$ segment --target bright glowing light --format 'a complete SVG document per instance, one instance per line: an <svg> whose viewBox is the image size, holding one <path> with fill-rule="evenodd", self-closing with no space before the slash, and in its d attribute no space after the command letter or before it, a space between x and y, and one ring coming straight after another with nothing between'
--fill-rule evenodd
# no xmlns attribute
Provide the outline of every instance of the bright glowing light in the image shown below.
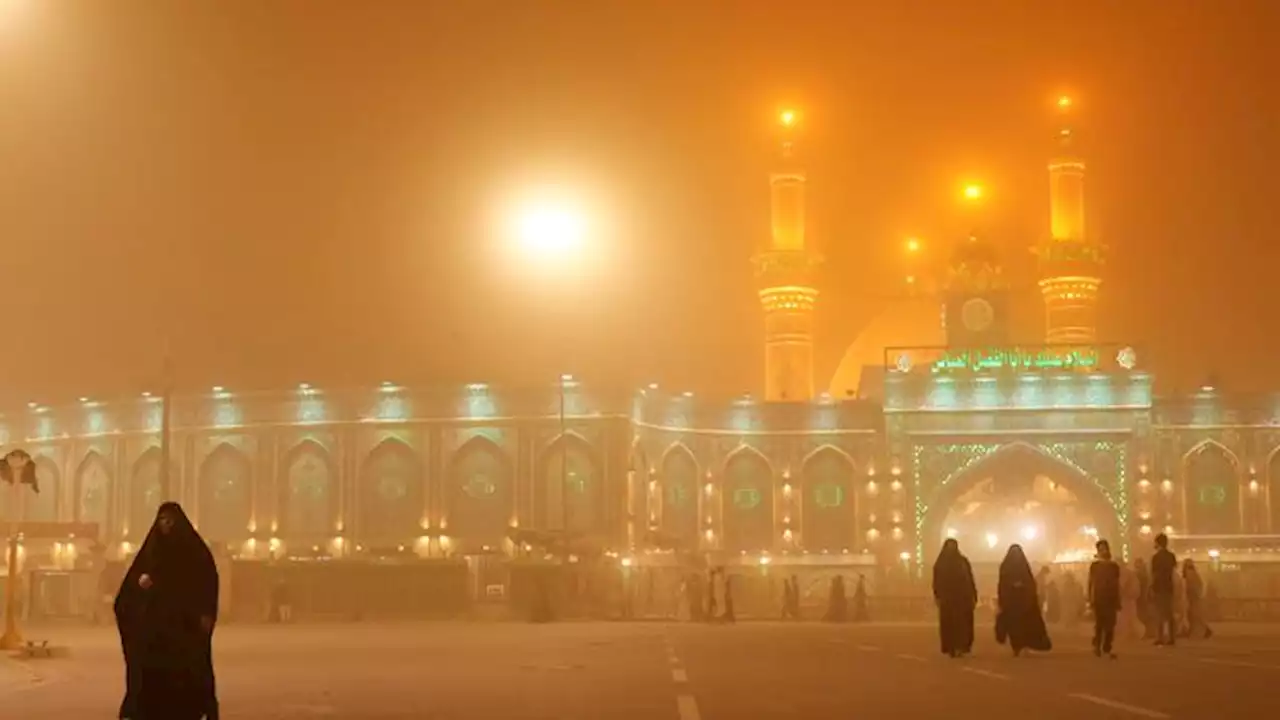
<svg viewBox="0 0 1280 720"><path fill-rule="evenodd" d="M766 555L762 555L759 559L759 564L763 566L771 564L771 558Z"/></svg>
<svg viewBox="0 0 1280 720"><path fill-rule="evenodd" d="M963 195L966 200L980 200L984 195L984 190L982 186L977 184L968 184L963 189Z"/></svg>
<svg viewBox="0 0 1280 720"><path fill-rule="evenodd" d="M901 561L906 562L910 560L910 553L906 551L900 552L899 558Z"/></svg>
<svg viewBox="0 0 1280 720"><path fill-rule="evenodd" d="M779 121L782 126L789 128L794 126L798 120L798 114L793 110L788 109L782 111L779 116Z"/></svg>
<svg viewBox="0 0 1280 720"><path fill-rule="evenodd" d="M1216 549L1210 549L1208 552L1208 556L1213 559L1218 559L1220 556L1220 551Z"/></svg>
<svg viewBox="0 0 1280 720"><path fill-rule="evenodd" d="M213 386L212 391L212 392L217 393L221 393L225 390L223 386Z"/></svg>
<svg viewBox="0 0 1280 720"><path fill-rule="evenodd" d="M1085 526L1081 529L1081 533L1088 537L1096 539L1098 536L1098 531L1096 527L1090 526Z"/></svg>
<svg viewBox="0 0 1280 720"><path fill-rule="evenodd" d="M515 236L521 247L526 253L539 259L553 260L562 259L578 250L584 243L587 226L584 214L577 208L562 202L541 201L527 205L518 211L515 218Z"/></svg>
<svg viewBox="0 0 1280 720"><path fill-rule="evenodd" d="M905 243L905 248L908 253L916 253L920 251L922 246L920 240L917 238L912 237L907 239Z"/></svg>
<svg viewBox="0 0 1280 720"><path fill-rule="evenodd" d="M562 374L560 380L565 383L573 382L574 378L572 374Z"/></svg>
<svg viewBox="0 0 1280 720"><path fill-rule="evenodd" d="M1071 97L1066 95L1061 95L1057 100L1057 106L1061 109L1069 109L1073 105L1073 101Z"/></svg>
<svg viewBox="0 0 1280 720"><path fill-rule="evenodd" d="M634 560L630 557L622 557L621 560L621 565L624 567L632 567Z"/></svg>
<svg viewBox="0 0 1280 720"><path fill-rule="evenodd" d="M947 528L945 532L947 538L952 539L958 538L959 533L957 529L953 528Z"/></svg>
<svg viewBox="0 0 1280 720"><path fill-rule="evenodd" d="M30 401L27 403L27 407L31 409L38 407L38 403L34 401Z"/></svg>
<svg viewBox="0 0 1280 720"><path fill-rule="evenodd" d="M985 538L988 548L994 549L998 545L999 541L998 537L995 533L987 532Z"/></svg>
<svg viewBox="0 0 1280 720"><path fill-rule="evenodd" d="M1024 540L1029 542L1034 540L1038 534L1038 529L1033 526L1025 526L1022 530L1021 534Z"/></svg>

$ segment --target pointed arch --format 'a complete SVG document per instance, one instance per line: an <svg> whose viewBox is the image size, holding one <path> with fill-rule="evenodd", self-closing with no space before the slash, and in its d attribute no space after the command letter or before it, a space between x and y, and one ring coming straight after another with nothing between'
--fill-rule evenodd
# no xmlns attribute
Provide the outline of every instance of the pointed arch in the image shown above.
<svg viewBox="0 0 1280 720"><path fill-rule="evenodd" d="M24 493L25 505L23 516L28 522L53 522L58 520L58 511L62 493L61 473L55 461L46 455L36 455L34 459L36 466L36 478L40 493Z"/></svg>
<svg viewBox="0 0 1280 720"><path fill-rule="evenodd" d="M1199 441L1182 456L1186 531L1190 533L1213 535L1242 533L1241 522L1242 499L1241 486L1243 477L1240 458L1227 447L1216 440L1210 438Z"/></svg>
<svg viewBox="0 0 1280 720"><path fill-rule="evenodd" d="M1267 502L1270 512L1270 533L1275 534L1280 534L1280 444L1268 454L1266 463L1264 467L1267 480Z"/></svg>
<svg viewBox="0 0 1280 720"><path fill-rule="evenodd" d="M1045 448L1018 440L988 450L984 447L933 486L932 492L925 491L917 500L916 520L916 560L921 562L942 543L947 516L964 495L988 479L1011 471L1024 476L1044 476L1070 491L1095 520L1102 537L1124 538L1124 548L1128 546L1124 517L1128 507L1118 506L1116 499L1109 495L1101 479L1092 476L1073 461L1054 455Z"/></svg>
<svg viewBox="0 0 1280 720"><path fill-rule="evenodd" d="M425 511L424 474L420 457L408 444L398 438L386 438L372 449L364 461L360 478L356 530L359 541L370 544L404 544L422 534Z"/></svg>
<svg viewBox="0 0 1280 720"><path fill-rule="evenodd" d="M75 491L75 504L73 516L76 521L97 524L100 538L107 536L111 509L112 485L112 478L108 464L103 456L95 450L91 450L82 459L77 469L74 483Z"/></svg>
<svg viewBox="0 0 1280 720"><path fill-rule="evenodd" d="M486 547L500 547L507 536L514 507L515 496L513 467L509 457L500 445L485 435L475 435L462 444L454 453L449 464L448 482L445 487L445 504L449 535L462 553L481 552Z"/></svg>
<svg viewBox="0 0 1280 720"><path fill-rule="evenodd" d="M699 493L700 469L696 457L690 448L682 442L674 442L664 451L660 465L660 477L657 489L657 504L660 511L660 527L663 534L680 541L685 548L697 548L699 525Z"/></svg>
<svg viewBox="0 0 1280 720"><path fill-rule="evenodd" d="M766 456L754 447L743 444L727 455L724 463L722 488L724 549L733 552L756 552L772 550L775 544L774 531L774 468Z"/></svg>
<svg viewBox="0 0 1280 720"><path fill-rule="evenodd" d="M535 479L534 493L535 497L534 511L537 527L548 530L566 530L565 512L568 511L567 529L579 533L589 534L601 530L603 491L602 475L596 452L587 440L577 433L570 431L553 439L544 450Z"/></svg>
<svg viewBox="0 0 1280 720"><path fill-rule="evenodd" d="M136 540L144 538L154 520L159 505L164 501L161 477L161 451L159 447L151 446L134 462L130 476L127 495L126 517L128 536ZM171 460L170 479L177 478L177 463Z"/></svg>
<svg viewBox="0 0 1280 720"><path fill-rule="evenodd" d="M856 468L852 457L841 448L828 444L816 448L806 456L801 467L800 499L801 515L801 540L806 550L839 553L852 547L857 539L857 496L854 483Z"/></svg>
<svg viewBox="0 0 1280 720"><path fill-rule="evenodd" d="M252 518L252 465L248 457L240 450L228 442L221 442L202 461L197 478L197 514L200 532L206 541L213 543L234 543L250 536L249 526Z"/></svg>
<svg viewBox="0 0 1280 720"><path fill-rule="evenodd" d="M284 456L277 477L284 480L277 485L277 535L289 542L318 545L336 531L339 504L336 483L337 474L329 451L317 440L306 438L293 445Z"/></svg>

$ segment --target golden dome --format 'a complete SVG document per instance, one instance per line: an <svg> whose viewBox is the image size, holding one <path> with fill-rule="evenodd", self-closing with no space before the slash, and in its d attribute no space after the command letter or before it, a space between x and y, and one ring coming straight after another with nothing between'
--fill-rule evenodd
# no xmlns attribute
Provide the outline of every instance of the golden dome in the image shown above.
<svg viewBox="0 0 1280 720"><path fill-rule="evenodd" d="M942 347L946 345L946 337L942 319L942 306L938 297L918 296L894 302L881 311L860 333L846 351L831 381L829 392L833 398L879 396L886 349L894 347ZM917 353L912 356L917 362L925 359Z"/></svg>

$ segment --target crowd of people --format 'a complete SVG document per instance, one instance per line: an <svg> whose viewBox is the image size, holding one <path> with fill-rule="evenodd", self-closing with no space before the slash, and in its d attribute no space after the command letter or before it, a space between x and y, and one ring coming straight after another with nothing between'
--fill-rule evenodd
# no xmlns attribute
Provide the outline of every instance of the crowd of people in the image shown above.
<svg viewBox="0 0 1280 720"><path fill-rule="evenodd" d="M995 634L998 644L1009 646L1016 657L1027 650L1044 652L1053 648L1047 624L1059 624L1069 631L1087 617L1092 617L1094 628L1092 643L1095 656L1115 658L1116 635L1148 639L1161 646L1173 646L1180 637L1208 638L1212 635L1205 613L1206 584L1190 558L1179 564L1164 534L1157 535L1150 563L1138 558L1130 568L1114 558L1108 540L1097 541L1096 554L1083 587L1071 572L1063 574L1060 582L1046 566L1035 576L1021 545L1013 544L1000 565L997 585ZM975 612L980 598L970 562L961 552L957 540L947 539L933 567L932 589L938 611L941 652L954 658L973 653Z"/></svg>

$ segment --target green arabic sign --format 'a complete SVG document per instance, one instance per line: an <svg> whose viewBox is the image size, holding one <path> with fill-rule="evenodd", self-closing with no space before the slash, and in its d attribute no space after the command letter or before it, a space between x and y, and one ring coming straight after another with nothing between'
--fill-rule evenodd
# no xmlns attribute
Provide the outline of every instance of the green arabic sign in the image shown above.
<svg viewBox="0 0 1280 720"><path fill-rule="evenodd" d="M1100 365L1100 356L1096 349L1047 349L996 348L949 351L931 365L933 372L962 371L1007 370L1097 369Z"/></svg>

